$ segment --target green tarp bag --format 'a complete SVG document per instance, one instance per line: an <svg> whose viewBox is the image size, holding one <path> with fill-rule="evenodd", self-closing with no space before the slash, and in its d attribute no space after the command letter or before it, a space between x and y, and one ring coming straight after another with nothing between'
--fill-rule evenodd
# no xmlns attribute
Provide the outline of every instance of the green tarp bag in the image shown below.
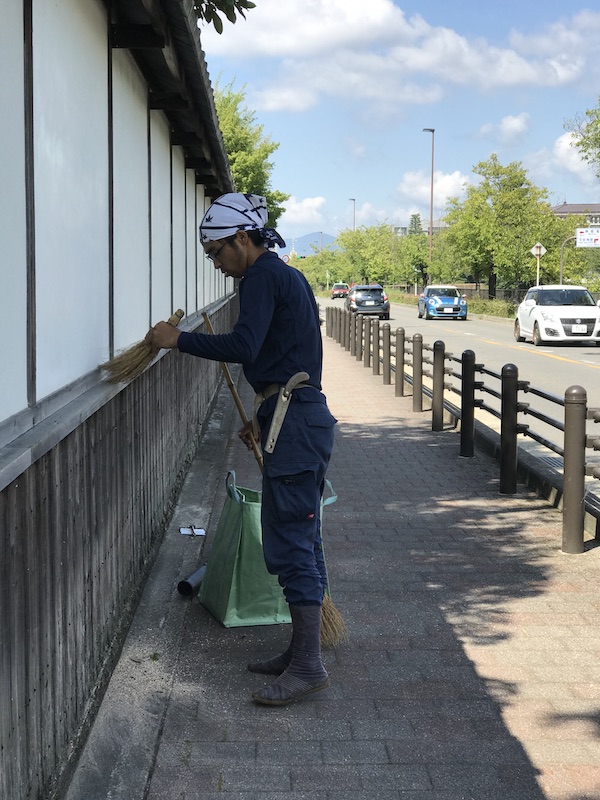
<svg viewBox="0 0 600 800"><path fill-rule="evenodd" d="M235 472L230 470L226 479L227 497L219 519L206 570L199 590L199 602L220 622L226 627L278 624L291 622L288 605L276 576L268 573L264 560L262 545L261 514L261 492L237 486Z"/></svg>

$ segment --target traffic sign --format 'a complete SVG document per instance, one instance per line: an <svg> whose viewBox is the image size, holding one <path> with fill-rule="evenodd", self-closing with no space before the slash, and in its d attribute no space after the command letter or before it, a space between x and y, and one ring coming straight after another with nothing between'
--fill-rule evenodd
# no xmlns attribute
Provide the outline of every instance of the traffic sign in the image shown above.
<svg viewBox="0 0 600 800"><path fill-rule="evenodd" d="M534 256L538 258L544 255L547 251L542 244L538 242L538 243L533 246L530 251Z"/></svg>
<svg viewBox="0 0 600 800"><path fill-rule="evenodd" d="M576 247L600 247L600 227L580 228L576 230Z"/></svg>

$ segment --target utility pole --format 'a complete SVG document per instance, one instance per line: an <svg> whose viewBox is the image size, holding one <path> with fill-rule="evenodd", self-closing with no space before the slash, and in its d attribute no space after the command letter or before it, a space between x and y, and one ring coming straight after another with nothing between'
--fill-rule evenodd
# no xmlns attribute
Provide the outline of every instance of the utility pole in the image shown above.
<svg viewBox="0 0 600 800"><path fill-rule="evenodd" d="M431 266L432 260L432 250L433 228L433 204L434 182L434 139L435 129L431 128L424 128L422 132L427 132L431 133L431 141L432 145L431 158L431 171L430 194L430 208L429 231L429 260Z"/></svg>

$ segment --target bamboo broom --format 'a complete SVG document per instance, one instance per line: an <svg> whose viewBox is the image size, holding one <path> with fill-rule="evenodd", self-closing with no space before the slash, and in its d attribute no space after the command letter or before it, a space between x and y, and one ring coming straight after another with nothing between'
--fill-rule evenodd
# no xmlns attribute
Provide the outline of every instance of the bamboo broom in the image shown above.
<svg viewBox="0 0 600 800"><path fill-rule="evenodd" d="M139 376L153 360L160 351L160 348L156 348L142 341L133 345L108 361L100 364L100 368L107 372L107 382L114 383L129 381ZM184 310L179 309L168 319L168 323L176 327L184 316Z"/></svg>
<svg viewBox="0 0 600 800"><path fill-rule="evenodd" d="M346 641L348 637L346 624L341 614L332 601L328 586L323 597L321 609L321 646L326 647L335 647ZM244 426L249 421L239 394L234 384L227 364L220 361L220 365ZM254 436L251 431L251 444L257 462L262 473L264 469L263 459ZM214 334L213 326L207 313L203 312L204 321L209 334Z"/></svg>

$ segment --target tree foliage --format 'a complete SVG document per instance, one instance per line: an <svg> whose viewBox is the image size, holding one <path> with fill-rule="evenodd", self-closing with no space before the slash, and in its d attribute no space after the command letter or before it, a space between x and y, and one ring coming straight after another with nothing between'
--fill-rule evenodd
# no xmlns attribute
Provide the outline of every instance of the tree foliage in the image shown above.
<svg viewBox="0 0 600 800"><path fill-rule="evenodd" d="M234 90L232 82L221 89L217 83L214 89L215 104L226 150L237 191L245 193L253 193L265 196L269 213L269 227L275 227L278 219L284 210L282 204L291 196L271 188L270 178L273 166L270 158L280 145L264 135L263 126L256 124L255 114L244 106L245 97L244 90Z"/></svg>
<svg viewBox="0 0 600 800"><path fill-rule="evenodd" d="M194 8L199 20L211 24L220 35L223 31L223 22L219 14L220 11L233 25L237 20L235 12L245 19L245 11L255 8L255 3L248 0L197 0L194 4Z"/></svg>
<svg viewBox="0 0 600 800"><path fill-rule="evenodd" d="M566 123L565 126L573 135L573 142L584 160L588 162L594 168L596 176L600 179L600 97L599 104L596 108L587 110L584 116L578 116Z"/></svg>

